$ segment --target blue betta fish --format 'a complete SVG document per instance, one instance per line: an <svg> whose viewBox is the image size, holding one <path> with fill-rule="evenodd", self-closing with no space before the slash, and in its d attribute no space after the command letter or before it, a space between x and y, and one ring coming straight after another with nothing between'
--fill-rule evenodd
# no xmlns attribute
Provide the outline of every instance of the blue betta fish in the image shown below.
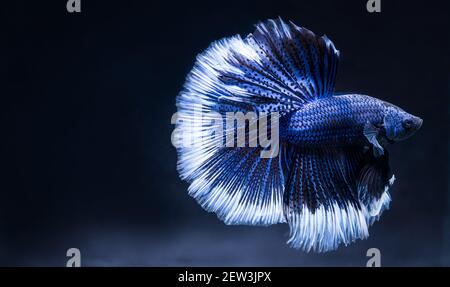
<svg viewBox="0 0 450 287"><path fill-rule="evenodd" d="M202 139L198 145L177 147L179 176L190 183L189 192L206 211L214 212L227 224L259 225L266 226L278 223L288 223L290 228L289 245L307 251L323 252L337 249L340 244L346 245L356 240L368 238L368 229L389 206L391 199L389 190L395 178L390 168L387 145L408 138L422 126L422 120L389 103L366 95L334 93L339 52L326 36L318 37L311 31L279 19L259 23L254 32L243 39L239 35L214 42L207 50L198 56L194 67L187 77L184 88L177 98L177 106L180 117L175 125L177 130ZM264 146L247 146L233 147L218 145L211 137L218 124L212 124L211 117L198 115L207 112L223 115L229 111L236 112L276 113L279 118L278 155L273 157L261 157L260 153ZM225 134L233 133L241 127L233 125L225 127Z"/></svg>

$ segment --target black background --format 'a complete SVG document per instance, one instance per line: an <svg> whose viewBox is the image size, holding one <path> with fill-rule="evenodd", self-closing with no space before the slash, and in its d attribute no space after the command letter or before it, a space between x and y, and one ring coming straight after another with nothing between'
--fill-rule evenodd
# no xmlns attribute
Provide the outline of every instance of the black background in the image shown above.
<svg viewBox="0 0 450 287"><path fill-rule="evenodd" d="M365 266L367 248L375 247L381 250L383 266L450 265L450 235L448 177L448 152L450 76L449 72L450 4L444 1L382 1L382 13L369 14L365 7L366 1L295 0L291 1L82 1L82 12L70 14L66 10L66 1L13 1L1 4L1 87L1 143L2 149L0 183L0 266L64 266L66 249L73 247L80 248L83 266L251 266ZM414 137L391 148L391 161L397 180L392 191L393 201L391 208L371 230L370 238L326 254L308 254L291 249L286 245L288 225L261 227L226 226L212 214L205 213L187 193L187 184L179 179L176 169L176 152L170 141L172 127L170 120L175 110L175 99L197 55L213 41L228 36L249 34L259 20L281 16L320 34L327 34L341 52L336 91L364 93L391 102L424 119L424 126Z"/></svg>

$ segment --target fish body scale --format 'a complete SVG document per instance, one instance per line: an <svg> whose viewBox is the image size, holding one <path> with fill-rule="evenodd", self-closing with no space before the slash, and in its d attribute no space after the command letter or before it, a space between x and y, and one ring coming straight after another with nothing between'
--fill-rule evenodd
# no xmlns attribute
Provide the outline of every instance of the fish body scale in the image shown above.
<svg viewBox="0 0 450 287"><path fill-rule="evenodd" d="M304 147L337 147L353 145L362 145L367 142L363 134L364 124L368 122L373 123L381 122L383 118L383 106L382 101L368 96L360 95L341 95L327 98L318 99L305 105L300 109L286 116L281 123L281 136L289 142Z"/></svg>

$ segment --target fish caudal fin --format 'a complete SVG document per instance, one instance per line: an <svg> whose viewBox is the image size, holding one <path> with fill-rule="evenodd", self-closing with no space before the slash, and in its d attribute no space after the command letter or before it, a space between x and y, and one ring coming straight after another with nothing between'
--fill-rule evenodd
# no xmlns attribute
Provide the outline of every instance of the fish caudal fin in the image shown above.
<svg viewBox="0 0 450 287"><path fill-rule="evenodd" d="M285 222L282 205L285 177L288 168L286 159L281 157L262 159L259 148L222 149L210 160L197 171L189 188L189 194L194 197L205 210L216 213L219 218L228 224L267 225ZM281 146L283 155L286 147Z"/></svg>
<svg viewBox="0 0 450 287"><path fill-rule="evenodd" d="M261 153L265 148L257 146L231 147L224 146L227 135L234 134L239 130L244 130L246 139L251 139L247 126L224 126L221 120L214 121L218 118L225 118L228 112L254 113L277 113L273 118L287 114L298 109L305 103L317 98L331 96L334 89L334 82L339 54L330 40L325 37L317 37L310 31L278 19L262 22L256 26L256 31L245 38L236 36L215 42L203 53L198 56L194 67L187 77L184 89L177 98L178 116L176 127L177 133L195 141L195 145L178 145L178 169L182 178L190 182L189 192L206 210L214 212L228 224L240 224L267 225L285 221L282 198L291 163L292 145L282 141L274 143L278 155L268 158L261 158ZM250 119L248 125L255 124L259 119ZM222 131L221 136L216 137L218 129Z"/></svg>

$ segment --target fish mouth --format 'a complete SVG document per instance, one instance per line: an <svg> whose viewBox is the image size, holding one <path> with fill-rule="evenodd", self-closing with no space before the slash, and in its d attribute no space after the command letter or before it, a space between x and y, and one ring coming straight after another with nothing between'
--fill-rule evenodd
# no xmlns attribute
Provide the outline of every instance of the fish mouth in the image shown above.
<svg viewBox="0 0 450 287"><path fill-rule="evenodd" d="M412 136L422 127L423 121L421 118L413 116L410 120L411 121L411 125L410 126L407 130L405 136L401 139L403 140L411 137Z"/></svg>
<svg viewBox="0 0 450 287"><path fill-rule="evenodd" d="M414 132L420 129L423 123L423 121L421 118L414 116L412 116L403 121L402 125L405 130L410 132Z"/></svg>
<svg viewBox="0 0 450 287"><path fill-rule="evenodd" d="M418 130L422 127L423 121L424 120L418 117L416 117L415 120L416 130Z"/></svg>

